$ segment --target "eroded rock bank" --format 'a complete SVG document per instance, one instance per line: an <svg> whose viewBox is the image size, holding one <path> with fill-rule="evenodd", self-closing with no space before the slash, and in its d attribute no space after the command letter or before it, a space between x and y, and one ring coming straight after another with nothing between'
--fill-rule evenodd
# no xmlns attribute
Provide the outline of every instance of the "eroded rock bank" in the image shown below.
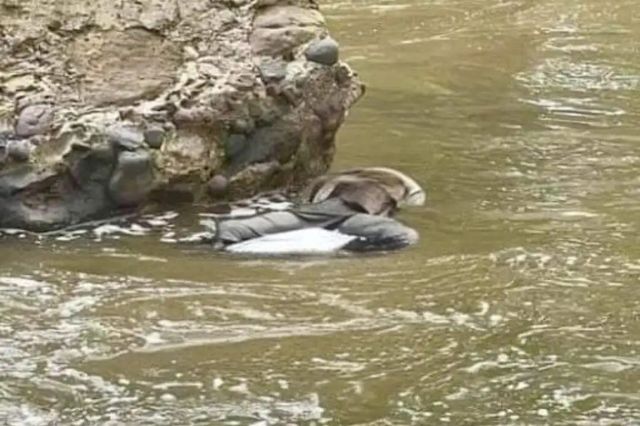
<svg viewBox="0 0 640 426"><path fill-rule="evenodd" d="M222 196L236 198L250 195L261 190L301 183L327 170L333 156L335 135L349 107L362 95L363 87L349 67L339 61L338 45L328 34L324 20L313 1L241 0L142 0L138 1L36 0L30 1L0 0L0 226L47 230L111 214L120 208L137 206L150 200L179 201L201 201Z"/></svg>

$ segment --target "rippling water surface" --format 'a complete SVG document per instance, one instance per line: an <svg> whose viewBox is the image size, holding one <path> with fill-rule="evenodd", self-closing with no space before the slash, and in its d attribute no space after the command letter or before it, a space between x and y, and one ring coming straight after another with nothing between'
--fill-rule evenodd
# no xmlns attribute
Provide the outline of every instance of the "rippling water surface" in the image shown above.
<svg viewBox="0 0 640 426"><path fill-rule="evenodd" d="M640 421L640 130L640 9L636 0L393 0L332 1L323 4L333 32L343 45L343 56L359 71L370 88L341 131L335 169L357 165L385 165L407 171L427 186L430 200L426 207L404 212L400 217L420 230L422 239L418 247L387 256L268 260L239 259L169 242L173 233L198 220L192 211L145 219L122 233L92 232L62 237L0 236L0 423L11 425L85 424L360 425L497 424L635 424Z"/></svg>

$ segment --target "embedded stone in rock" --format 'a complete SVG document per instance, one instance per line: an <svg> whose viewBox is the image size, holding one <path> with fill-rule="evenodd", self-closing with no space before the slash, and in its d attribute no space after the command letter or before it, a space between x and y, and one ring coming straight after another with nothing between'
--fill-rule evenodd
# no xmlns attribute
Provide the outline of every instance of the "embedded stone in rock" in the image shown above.
<svg viewBox="0 0 640 426"><path fill-rule="evenodd" d="M24 108L19 115L16 125L15 131L18 136L24 137L28 137L47 132L53 119L53 113L50 105L32 105Z"/></svg>
<svg viewBox="0 0 640 426"><path fill-rule="evenodd" d="M143 133L134 128L118 124L109 127L106 132L110 142L114 146L123 148L129 150L135 150L139 148L143 145L145 139Z"/></svg>
<svg viewBox="0 0 640 426"><path fill-rule="evenodd" d="M248 142L246 136L239 134L231 134L226 140L224 144L225 148L225 153L228 159L232 159L245 148Z"/></svg>
<svg viewBox="0 0 640 426"><path fill-rule="evenodd" d="M268 58L260 63L259 68L260 74L263 81L268 82L273 81L277 81L281 80L285 78L287 73L286 63L281 60L277 60L270 58Z"/></svg>
<svg viewBox="0 0 640 426"><path fill-rule="evenodd" d="M215 154L215 140L208 138L216 134L211 134L203 135L195 129L178 129L175 135L164 142L163 147L163 154L165 154L165 159L179 160L175 167L180 167L180 173L184 176L188 175L194 172L203 170L207 165L210 157Z"/></svg>
<svg viewBox="0 0 640 426"><path fill-rule="evenodd" d="M255 129L255 125L254 121L250 118L240 118L231 123L231 129L235 132L245 134L249 134Z"/></svg>
<svg viewBox="0 0 640 426"><path fill-rule="evenodd" d="M300 145L302 138L300 123L279 121L269 126L258 128L248 137L246 143L229 158L230 162L229 166L231 171L235 173L242 167L253 164L268 162L274 160L282 164L286 163L294 154Z"/></svg>
<svg viewBox="0 0 640 426"><path fill-rule="evenodd" d="M119 154L118 161L113 174L109 183L109 195L119 206L133 206L142 202L153 189L154 183L153 163L150 154L144 151L124 151Z"/></svg>
<svg viewBox="0 0 640 426"><path fill-rule="evenodd" d="M144 139L148 146L154 149L160 149L164 141L165 135L164 129L158 126L150 126L144 133Z"/></svg>
<svg viewBox="0 0 640 426"><path fill-rule="evenodd" d="M9 158L17 162L27 162L30 158L32 146L28 141L24 140L15 140L10 142L7 146L7 154Z"/></svg>
<svg viewBox="0 0 640 426"><path fill-rule="evenodd" d="M115 151L107 147L102 147L87 151L76 147L69 156L75 159L69 159L70 165L69 171L77 186L81 188L86 188L96 183L102 187L103 192L105 187L108 183L113 171L116 158Z"/></svg>
<svg viewBox="0 0 640 426"><path fill-rule="evenodd" d="M217 197L224 196L228 192L229 186L229 180L225 176L221 175L216 175L210 179L208 183L208 190L209 194L213 197Z"/></svg>
<svg viewBox="0 0 640 426"><path fill-rule="evenodd" d="M324 37L326 38L314 42L305 50L305 55L308 60L321 64L330 66L336 64L339 59L339 45L332 37Z"/></svg>

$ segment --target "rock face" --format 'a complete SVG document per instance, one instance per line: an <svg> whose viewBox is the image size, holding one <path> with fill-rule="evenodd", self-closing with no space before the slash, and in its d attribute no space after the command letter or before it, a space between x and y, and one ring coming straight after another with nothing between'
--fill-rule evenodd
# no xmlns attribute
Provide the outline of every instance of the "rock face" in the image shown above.
<svg viewBox="0 0 640 426"><path fill-rule="evenodd" d="M338 60L338 46L328 35L325 23L313 0L125 0L121 1L55 0L0 0L0 226L47 230L107 215L121 208L141 205L149 200L202 201L220 196L237 198L276 187L300 184L327 170L333 156L335 135L349 107L363 94L363 87L352 71Z"/></svg>

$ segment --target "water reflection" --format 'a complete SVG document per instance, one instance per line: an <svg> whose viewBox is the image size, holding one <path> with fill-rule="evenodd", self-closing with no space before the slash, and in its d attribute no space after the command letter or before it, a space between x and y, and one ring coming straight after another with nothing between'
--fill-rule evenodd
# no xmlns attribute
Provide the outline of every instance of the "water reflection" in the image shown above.
<svg viewBox="0 0 640 426"><path fill-rule="evenodd" d="M92 231L51 238L4 236L0 241L0 418L11 424L170 424L591 424L625 424L640 420L638 374L640 337L637 282L640 277L638 145L640 17L632 0L609 4L594 0L532 1L388 1L330 1L323 5L344 54L369 84L369 93L353 112L340 136L336 168L384 164L414 175L427 185L431 205L400 215L422 232L419 247L389 256L327 259L260 260L230 258L170 242L196 222L200 212L180 211L153 218L121 232Z"/></svg>

